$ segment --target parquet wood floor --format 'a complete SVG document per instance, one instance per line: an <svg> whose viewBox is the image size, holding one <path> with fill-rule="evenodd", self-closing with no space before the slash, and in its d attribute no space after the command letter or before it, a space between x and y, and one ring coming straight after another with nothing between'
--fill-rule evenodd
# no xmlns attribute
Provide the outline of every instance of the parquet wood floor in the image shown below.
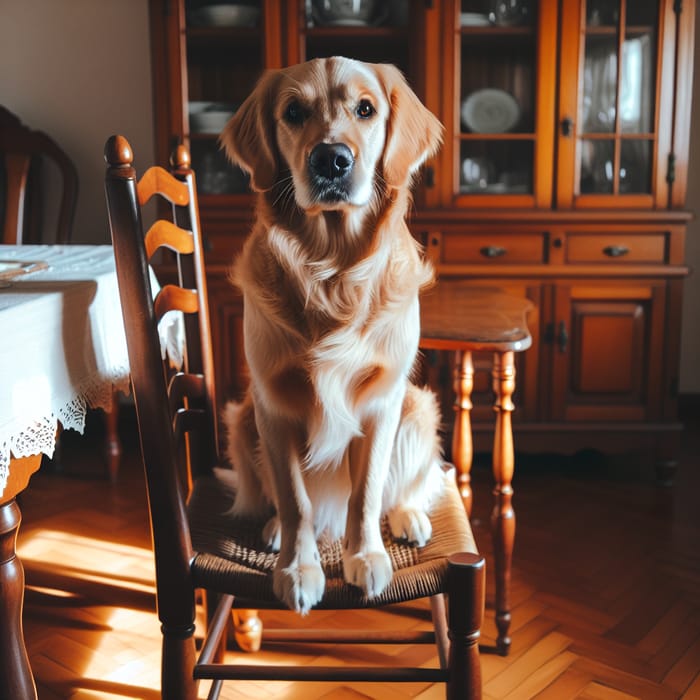
<svg viewBox="0 0 700 700"><path fill-rule="evenodd" d="M604 466L575 467L570 461L552 458L520 459L516 471L514 502L518 518L513 578L513 647L507 659L490 653L494 640L492 577L488 577L487 618L481 642L485 699L602 700L699 700L700 696L700 488L698 420L693 420L684 434L684 458L674 487L661 489L632 459ZM159 627L154 611L153 573L143 484L133 437L135 426L127 412L122 427L127 455L117 485L109 485L102 475L99 434L65 437L60 475L43 469L20 499L24 518L18 546L26 571L25 636L41 700L154 700L159 697ZM442 687L409 684L384 687L368 685L247 683L225 686L223 698L311 700L330 698L342 700L415 698L425 700L443 697ZM394 625L417 627L426 624L430 614L424 605L399 607L378 623L359 613L312 613L311 619L327 616L326 625ZM488 526L491 481L487 467L476 468L474 527L478 542L490 564L491 548ZM347 664L364 657L358 648L333 649L324 656L315 647L294 650L293 663L318 664L333 659ZM368 654L413 664L435 663L432 648L416 646L402 652L392 647L374 647ZM283 613L262 614L268 624L285 621ZM262 652L275 658L280 649Z"/></svg>

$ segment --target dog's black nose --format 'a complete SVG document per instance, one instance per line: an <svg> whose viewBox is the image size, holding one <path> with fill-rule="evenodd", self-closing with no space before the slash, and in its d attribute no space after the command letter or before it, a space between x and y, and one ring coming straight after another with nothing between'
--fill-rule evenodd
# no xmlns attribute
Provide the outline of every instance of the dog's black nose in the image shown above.
<svg viewBox="0 0 700 700"><path fill-rule="evenodd" d="M311 151L309 162L312 173L330 180L339 179L347 175L351 170L354 163L354 159L351 151L345 144L339 143L320 143Z"/></svg>

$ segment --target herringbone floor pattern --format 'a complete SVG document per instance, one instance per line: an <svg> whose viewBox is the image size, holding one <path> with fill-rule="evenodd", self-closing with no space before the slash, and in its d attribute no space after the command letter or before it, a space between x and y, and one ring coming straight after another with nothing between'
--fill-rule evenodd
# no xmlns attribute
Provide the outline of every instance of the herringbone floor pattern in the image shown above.
<svg viewBox="0 0 700 700"><path fill-rule="evenodd" d="M486 699L607 700L642 699L700 699L700 516L697 421L684 434L684 458L674 487L659 488L629 460L604 467L591 464L584 468L559 459L520 460L515 482L517 523L513 584L513 648L506 659L489 652L494 640L491 576L487 597L487 617L482 639L483 692ZM98 440L68 438L64 442L64 474L38 473L22 497L23 522L18 549L26 568L25 636L41 700L116 700L130 698L153 700L159 697L159 628L154 612L154 590L144 489L132 440L126 439L127 457L116 486L102 479ZM393 687L246 683L224 688L223 698L347 699L372 698L387 700L410 697L426 700L443 697L442 687L399 685ZM476 468L474 531L490 564L491 546L488 528L490 474L486 468ZM335 649L323 656L312 646L295 651L294 663L327 663L329 656L348 664L363 656L358 648ZM431 647L413 647L403 653L392 647L373 648L371 658L393 658L409 664L435 663ZM421 626L429 619L428 610L414 605L386 616L386 625ZM370 625L365 614L327 614L326 625ZM125 436L135 429L127 417L122 431ZM279 621L280 613L263 616L268 623Z"/></svg>

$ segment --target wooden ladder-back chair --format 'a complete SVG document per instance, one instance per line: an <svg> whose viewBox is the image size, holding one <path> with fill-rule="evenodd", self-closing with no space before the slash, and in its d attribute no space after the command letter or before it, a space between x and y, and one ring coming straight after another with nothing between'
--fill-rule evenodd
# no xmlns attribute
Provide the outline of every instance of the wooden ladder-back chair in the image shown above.
<svg viewBox="0 0 700 700"><path fill-rule="evenodd" d="M0 201L0 209L3 213L2 244L68 243L70 239L77 201L78 185L77 171L72 161L62 149L45 133L31 129L21 123L20 119L4 107L0 106L0 180L4 179ZM56 223L50 240L42 237L42 219L44 200L44 188L41 179L41 166L44 159L52 161L58 169L61 179L61 192Z"/></svg>
<svg viewBox="0 0 700 700"><path fill-rule="evenodd" d="M263 642L282 641L291 650L317 644L436 643L439 663L432 668L334 666L219 663L222 640L234 606L250 610L281 607L272 592L272 572L277 555L265 550L260 537L266 514L258 521L239 518L230 513L235 491L235 471L217 465L213 383L205 284L194 179L186 149L179 147L173 161L173 175L158 167L149 169L137 184L129 142L117 135L106 141L106 194L126 333L147 488L156 566L157 605L163 636L162 661L162 697L171 700L195 700L199 679L212 679L209 698L217 698L224 680L360 682L445 682L448 698L473 700L482 697L478 641L484 606L484 559L478 555L456 485L449 489L433 510L433 539L422 549L387 539L386 546L396 569L391 584L379 598L370 600L343 580L339 541L320 546L327 581L325 596L318 609L370 609L429 596L431 603L433 630L391 633L381 627L358 630L309 630L307 619L297 638L293 630L263 630ZM189 320L186 332L187 366L168 380L161 353L157 324L165 310L180 309ZM149 259L161 245L176 252L180 271L180 285L165 285L153 301L149 275ZM140 207L156 191L173 202L174 222L159 221L143 236ZM197 658L194 637L196 589L213 594L218 600ZM189 480L182 477L181 464L189 466ZM180 440L180 432L187 432L188 440Z"/></svg>

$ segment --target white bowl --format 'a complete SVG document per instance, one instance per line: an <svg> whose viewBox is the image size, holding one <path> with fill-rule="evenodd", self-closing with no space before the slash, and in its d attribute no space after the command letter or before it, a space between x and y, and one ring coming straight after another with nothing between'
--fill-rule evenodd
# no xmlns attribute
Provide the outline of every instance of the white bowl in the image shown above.
<svg viewBox="0 0 700 700"><path fill-rule="evenodd" d="M197 26L242 27L253 27L257 25L260 14L260 8L252 6L232 4L218 4L205 6L193 11L190 15L190 23Z"/></svg>
<svg viewBox="0 0 700 700"><path fill-rule="evenodd" d="M312 16L319 25L342 26L366 26L372 22L375 9L375 0L312 0Z"/></svg>
<svg viewBox="0 0 700 700"><path fill-rule="evenodd" d="M236 111L234 106L215 103L208 103L208 105L202 109L195 111L190 110L189 118L190 124L190 130L194 133L206 133L217 134L221 132L226 124Z"/></svg>

